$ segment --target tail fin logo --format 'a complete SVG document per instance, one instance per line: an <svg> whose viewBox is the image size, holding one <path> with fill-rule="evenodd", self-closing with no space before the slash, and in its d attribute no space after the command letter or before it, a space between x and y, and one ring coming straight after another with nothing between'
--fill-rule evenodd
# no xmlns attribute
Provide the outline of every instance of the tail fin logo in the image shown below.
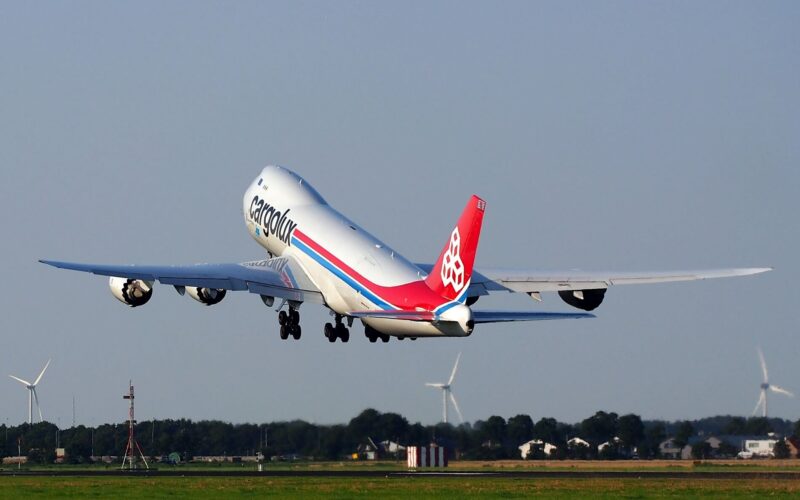
<svg viewBox="0 0 800 500"><path fill-rule="evenodd" d="M464 286L465 276L465 268L460 255L461 239L458 226L452 232L448 248L443 257L440 276L444 287L451 286L457 294Z"/></svg>

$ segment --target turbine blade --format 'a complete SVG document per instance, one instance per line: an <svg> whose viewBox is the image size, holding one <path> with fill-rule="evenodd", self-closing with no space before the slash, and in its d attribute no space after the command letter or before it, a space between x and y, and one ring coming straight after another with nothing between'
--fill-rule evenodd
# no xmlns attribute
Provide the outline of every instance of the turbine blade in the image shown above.
<svg viewBox="0 0 800 500"><path fill-rule="evenodd" d="M762 351L760 347L758 347L758 353L762 370L763 374L763 379L766 384L768 381L768 372L764 356Z"/></svg>
<svg viewBox="0 0 800 500"><path fill-rule="evenodd" d="M22 379L12 375L9 375L9 377L20 382L21 383L27 386L31 385L30 383Z"/></svg>
<svg viewBox="0 0 800 500"><path fill-rule="evenodd" d="M445 384L439 383L427 383L424 385L431 387L440 388L440 389L444 387Z"/></svg>
<svg viewBox="0 0 800 500"><path fill-rule="evenodd" d="M457 371L458 366L461 354L460 352L458 355L451 374L448 382L447 385L451 385L452 384Z"/></svg>
<svg viewBox="0 0 800 500"><path fill-rule="evenodd" d="M763 404L765 397L765 392L763 389L760 391L760 395L756 405L752 413L752 415L756 415L760 406Z"/></svg>
<svg viewBox="0 0 800 500"><path fill-rule="evenodd" d="M449 393L450 399L459 417L461 423L465 422L464 421L463 416L458 405L456 400L452 392L453 391L448 391Z"/></svg>
<svg viewBox="0 0 800 500"><path fill-rule="evenodd" d="M43 418L41 408L39 402L37 393L34 386L31 390L33 394L35 403L39 414L40 422L43 422Z"/></svg>
<svg viewBox="0 0 800 500"><path fill-rule="evenodd" d="M770 389L774 392L780 393L786 395L790 397L794 397L793 393L785 389L775 385L769 385Z"/></svg>
<svg viewBox="0 0 800 500"><path fill-rule="evenodd" d="M48 360L46 364L33 384L35 386L38 384L45 372L49 365L51 361L52 360Z"/></svg>

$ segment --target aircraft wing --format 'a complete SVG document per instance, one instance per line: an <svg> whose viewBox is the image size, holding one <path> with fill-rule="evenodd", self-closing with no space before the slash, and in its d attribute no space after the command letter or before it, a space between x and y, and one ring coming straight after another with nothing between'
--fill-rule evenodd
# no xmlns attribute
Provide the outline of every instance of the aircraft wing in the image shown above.
<svg viewBox="0 0 800 500"><path fill-rule="evenodd" d="M178 287L185 286L202 287L235 291L243 291L300 302L307 301L323 303L322 295L299 264L292 257L278 257L270 259L240 263L180 265L174 266L142 265L108 265L86 264L43 260L39 262L59 268L90 273L98 275L121 277L149 281L154 281Z"/></svg>
<svg viewBox="0 0 800 500"><path fill-rule="evenodd" d="M483 288L487 293L493 291L506 291L527 293L553 291L603 289L613 285L626 285L686 281L751 275L769 271L773 268L731 268L727 269L660 272L594 272L572 271L537 271L490 269L483 269L473 274L471 285L479 289Z"/></svg>

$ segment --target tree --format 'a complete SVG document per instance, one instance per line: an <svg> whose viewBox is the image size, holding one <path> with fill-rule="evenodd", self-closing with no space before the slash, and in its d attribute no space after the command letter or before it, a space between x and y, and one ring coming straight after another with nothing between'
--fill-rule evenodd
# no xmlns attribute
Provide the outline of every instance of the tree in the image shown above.
<svg viewBox="0 0 800 500"><path fill-rule="evenodd" d="M379 428L380 417L381 417L380 413L373 409L369 408L364 410L357 416L350 420L348 427L352 438L358 441L364 440L368 437L376 436L376 432Z"/></svg>
<svg viewBox="0 0 800 500"><path fill-rule="evenodd" d="M399 442L405 441L409 428L409 424L407 419L396 413L390 413L383 413L379 418L378 423L380 430L378 437L381 441L387 439Z"/></svg>
<svg viewBox="0 0 800 500"><path fill-rule="evenodd" d="M774 431L773 427L767 418L763 417L752 417L747 420L746 427L746 434L757 435L766 435Z"/></svg>
<svg viewBox="0 0 800 500"><path fill-rule="evenodd" d="M583 460L592 458L592 448L582 443L578 443L568 447L567 454L567 458L574 459Z"/></svg>
<svg viewBox="0 0 800 500"><path fill-rule="evenodd" d="M630 452L644 440L644 426L639 416L634 414L622 415L618 420L618 435L624 447Z"/></svg>
<svg viewBox="0 0 800 500"><path fill-rule="evenodd" d="M544 451L544 444L531 444L530 448L526 457L525 458L529 460L543 460L548 458Z"/></svg>
<svg viewBox="0 0 800 500"><path fill-rule="evenodd" d="M659 445L666 439L666 425L662 422L656 422L645 429L645 437L643 445L639 447L639 455L643 458L653 458L659 456L660 451Z"/></svg>
<svg viewBox="0 0 800 500"><path fill-rule="evenodd" d="M346 454L348 450L345 449L346 437L347 431L345 425L333 425L325 428L320 437L320 452L321 458L330 459L337 459Z"/></svg>
<svg viewBox="0 0 800 500"><path fill-rule="evenodd" d="M789 447L785 441L786 440L778 440L773 448L773 452L774 458L779 459L785 459L790 458L790 451Z"/></svg>
<svg viewBox="0 0 800 500"><path fill-rule="evenodd" d="M581 422L580 427L582 437L587 440L592 444L596 446L604 442L612 440L616 435L618 431L618 417L616 413L607 413L603 411L598 411L593 416L586 419Z"/></svg>
<svg viewBox="0 0 800 500"><path fill-rule="evenodd" d="M743 435L747 434L747 422L745 418L741 417L733 417L724 427L722 432L725 434L736 435Z"/></svg>
<svg viewBox="0 0 800 500"><path fill-rule="evenodd" d="M798 422L795 422L793 431L793 435L797 437L800 437L800 420L796 421Z"/></svg>
<svg viewBox="0 0 800 500"><path fill-rule="evenodd" d="M712 449L711 445L706 441L701 441L692 446L691 453L693 458L700 460L707 459L711 457Z"/></svg>
<svg viewBox="0 0 800 500"><path fill-rule="evenodd" d="M620 448L620 444L612 440L606 443L609 443L601 448L598 452L598 458L602 460L615 460L621 458Z"/></svg>
<svg viewBox="0 0 800 500"><path fill-rule="evenodd" d="M531 417L528 415L519 414L509 419L507 423L507 430L506 432L509 440L515 445L519 445L532 439L534 431L534 426Z"/></svg>
<svg viewBox="0 0 800 500"><path fill-rule="evenodd" d="M50 449L32 448L27 452L28 463L33 464L45 465L54 463L55 457L55 449Z"/></svg>
<svg viewBox="0 0 800 500"><path fill-rule="evenodd" d="M558 423L554 418L542 418L533 426L533 437L541 440L547 443L553 444L557 446L560 446L566 442L561 435Z"/></svg>
<svg viewBox="0 0 800 500"><path fill-rule="evenodd" d="M717 458L735 458L740 450L739 448L727 442L722 442L719 446L717 452Z"/></svg>
<svg viewBox="0 0 800 500"><path fill-rule="evenodd" d="M503 445L506 439L506 435L507 425L505 419L499 416L490 416L481 427L481 433L485 441L490 441L494 444Z"/></svg>
<svg viewBox="0 0 800 500"><path fill-rule="evenodd" d="M680 448L685 447L688 443L691 437L694 436L694 429L690 421L684 421L679 423L676 432L673 442Z"/></svg>

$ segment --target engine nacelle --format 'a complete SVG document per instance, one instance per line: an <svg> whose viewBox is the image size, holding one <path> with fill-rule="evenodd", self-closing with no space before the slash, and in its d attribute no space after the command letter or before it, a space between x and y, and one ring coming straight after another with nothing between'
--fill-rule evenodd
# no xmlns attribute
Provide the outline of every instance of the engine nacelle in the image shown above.
<svg viewBox="0 0 800 500"><path fill-rule="evenodd" d="M558 292L560 297L568 304L574 307L587 311L595 310L603 301L606 290L604 287L599 289L575 290L563 290Z"/></svg>
<svg viewBox="0 0 800 500"><path fill-rule="evenodd" d="M113 296L123 303L131 307L136 307L146 304L151 298L153 291L153 282L120 277L110 277L109 282L109 286Z"/></svg>
<svg viewBox="0 0 800 500"><path fill-rule="evenodd" d="M226 294L226 289L201 288L188 286L185 289L187 294L195 300L203 304L208 306L216 304L222 301Z"/></svg>

